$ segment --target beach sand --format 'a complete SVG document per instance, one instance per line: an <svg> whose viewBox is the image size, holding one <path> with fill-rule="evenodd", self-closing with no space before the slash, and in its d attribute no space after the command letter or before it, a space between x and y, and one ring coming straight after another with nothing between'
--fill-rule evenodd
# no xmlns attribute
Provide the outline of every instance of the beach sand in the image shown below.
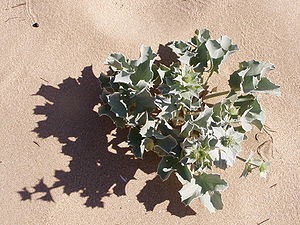
<svg viewBox="0 0 300 225"><path fill-rule="evenodd" d="M259 223L277 225L300 225L300 174L300 116L300 68L299 64L300 14L300 2L296 0L256 0L248 1L226 0L88 0L75 1L25 0L1 0L0 5L0 51L1 55L0 72L0 189L0 225L49 224L191 224L254 225ZM188 208L181 205L178 191L180 186L173 176L163 184L155 173L158 158L148 153L143 160L135 160L129 153L125 154L127 147L124 143L127 131L116 131L108 118L99 118L95 111L99 105L97 76L108 69L103 63L109 53L120 52L131 58L138 58L140 44L151 45L154 50L172 40L188 40L196 29L208 28L214 38L224 35L230 36L240 49L221 68L220 79L227 79L229 74L237 68L240 61L255 59L261 61L271 61L277 68L266 76L281 86L282 97L263 96L262 104L267 114L267 125L274 130L274 159L267 179L262 179L255 173L246 178L239 178L243 168L242 162L237 162L235 166L220 173L230 186L223 194L224 210L211 214L196 200ZM252 137L242 145L245 152L252 150L260 144Z"/></svg>

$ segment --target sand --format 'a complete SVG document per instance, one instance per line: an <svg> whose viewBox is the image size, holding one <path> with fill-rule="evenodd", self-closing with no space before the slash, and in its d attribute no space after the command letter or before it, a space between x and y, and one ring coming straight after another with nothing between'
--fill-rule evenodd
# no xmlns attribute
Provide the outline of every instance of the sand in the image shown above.
<svg viewBox="0 0 300 225"><path fill-rule="evenodd" d="M248 1L226 0L112 0L51 1L47 0L2 0L0 4L0 51L1 55L0 72L0 147L0 224L6 225L45 224L205 224L252 225L259 223L277 225L291 225L300 224L299 206L300 160L300 97L299 76L300 2L296 0L254 0ZM282 97L264 96L262 103L267 114L267 123L274 131L274 157L268 179L259 178L257 172L246 179L238 178L244 166L239 162L221 174L231 186L223 193L224 209L212 215L196 200L187 208L180 204L178 192L179 186L174 177L163 184L155 175L157 158L150 154L146 156L144 161L134 160L130 154L125 154L127 148L124 142L126 131L116 132L112 124L107 118L99 118L93 109L99 106L97 76L108 69L102 64L109 53L121 52L130 57L138 57L140 44L150 45L155 49L171 40L187 40L196 28L208 28L216 39L223 33L232 38L241 50L233 56L222 68L220 77L225 79L237 66L239 61L255 59L275 63L277 70L266 75L281 87ZM252 138L244 144L244 150L248 151L258 146L256 141ZM37 22L40 27L32 27Z"/></svg>

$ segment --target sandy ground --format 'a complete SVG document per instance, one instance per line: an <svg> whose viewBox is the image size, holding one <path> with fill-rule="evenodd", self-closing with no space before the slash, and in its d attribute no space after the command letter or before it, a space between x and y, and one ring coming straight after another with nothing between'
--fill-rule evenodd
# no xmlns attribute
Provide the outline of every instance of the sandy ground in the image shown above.
<svg viewBox="0 0 300 225"><path fill-rule="evenodd" d="M300 2L296 0L253 0L249 1L225 0L84 0L77 1L65 0L53 1L47 0L1 0L0 5L0 51L1 55L0 72L0 147L0 225L51 224L205 224L252 225L259 223L277 225L300 225L300 187L299 151L300 147L300 97L299 76ZM229 35L242 50L232 56L228 63L222 67L221 77L225 78L236 68L239 61L255 59L274 63L278 68L267 76L281 86L282 97L264 97L263 105L267 113L267 123L274 131L274 157L270 175L267 179L260 179L255 173L246 179L238 178L244 166L240 163L221 174L231 186L223 194L225 209L212 215L197 201L193 202L190 208L179 204L178 183L174 178L164 184L154 174L157 158L149 154L144 161L132 159L131 155L125 154L124 132L117 135L111 122L105 118L99 118L93 109L99 102L96 76L105 71L104 60L109 53L121 52L130 57L137 57L140 44L151 45L155 49L171 40L188 39L196 28L208 28L216 39L222 34ZM257 147L258 143L251 139L244 144L245 151ZM32 27L32 23L38 23L40 27Z"/></svg>

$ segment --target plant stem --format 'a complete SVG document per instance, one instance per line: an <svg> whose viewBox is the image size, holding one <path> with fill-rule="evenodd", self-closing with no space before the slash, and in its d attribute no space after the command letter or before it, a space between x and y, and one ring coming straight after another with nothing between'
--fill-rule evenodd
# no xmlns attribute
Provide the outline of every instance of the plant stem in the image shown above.
<svg viewBox="0 0 300 225"><path fill-rule="evenodd" d="M255 168L260 167L258 165L248 162L247 161L247 160L238 156L236 156L236 158L246 163L248 163L253 166L255 166Z"/></svg>
<svg viewBox="0 0 300 225"><path fill-rule="evenodd" d="M231 91L222 91L224 92L220 92L205 96L204 98L203 96L203 100L213 98L219 96L225 95L229 93Z"/></svg>
<svg viewBox="0 0 300 225"><path fill-rule="evenodd" d="M238 156L236 156L236 158L244 162L248 161L247 160Z"/></svg>
<svg viewBox="0 0 300 225"><path fill-rule="evenodd" d="M210 69L206 72L210 71L210 72L204 84L204 86L207 86L207 84L214 71L213 70L213 61L210 57Z"/></svg>
<svg viewBox="0 0 300 225"><path fill-rule="evenodd" d="M213 70L211 70L210 74L209 74L205 83L204 82L204 86L206 86L209 80L213 73Z"/></svg>

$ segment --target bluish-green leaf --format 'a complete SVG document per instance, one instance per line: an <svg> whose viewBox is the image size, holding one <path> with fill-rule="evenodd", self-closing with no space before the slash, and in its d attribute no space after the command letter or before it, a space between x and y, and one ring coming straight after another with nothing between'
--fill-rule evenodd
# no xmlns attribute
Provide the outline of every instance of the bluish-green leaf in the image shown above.
<svg viewBox="0 0 300 225"><path fill-rule="evenodd" d="M126 121L122 118L118 117L111 111L111 107L107 104L103 104L103 106L102 104L100 108L99 106L98 113L100 116L105 115L111 118L111 119L116 125L118 127L124 128L126 123Z"/></svg>
<svg viewBox="0 0 300 225"><path fill-rule="evenodd" d="M275 96L279 96L280 94L280 89L279 91L280 86L276 85L273 83L267 78L263 77L259 82L256 89L253 92L268 94L275 95Z"/></svg>
<svg viewBox="0 0 300 225"><path fill-rule="evenodd" d="M176 41L174 42L170 45L168 46L177 54L184 53L189 49L189 45L186 43L182 41Z"/></svg>
<svg viewBox="0 0 300 225"><path fill-rule="evenodd" d="M224 209L223 208L223 201L222 203L221 193L217 191L214 191L213 195L211 197L211 201L215 209L220 210Z"/></svg>
<svg viewBox="0 0 300 225"><path fill-rule="evenodd" d="M131 128L128 135L128 143L131 147L132 145L132 151L136 158L141 158L143 157L144 149L145 151L145 146L141 145L143 139L139 132L140 132L138 128L134 127L135 128Z"/></svg>
<svg viewBox="0 0 300 225"><path fill-rule="evenodd" d="M162 158L158 166L157 171L158 174L163 181L167 180L172 172L175 170L177 166L176 166L179 162L177 158L170 156L166 156Z"/></svg>
<svg viewBox="0 0 300 225"><path fill-rule="evenodd" d="M210 35L209 30L205 29L203 29L201 30L197 32L198 31L194 32L198 35L198 37L201 43L203 43L210 39Z"/></svg>
<svg viewBox="0 0 300 225"><path fill-rule="evenodd" d="M211 116L213 112L213 109L208 107L205 107L204 111L199 113L198 117L192 122L200 128L207 128L209 121L210 123L209 119Z"/></svg>
<svg viewBox="0 0 300 225"><path fill-rule="evenodd" d="M130 74L125 71L121 71L115 75L114 83L118 83L131 84Z"/></svg>
<svg viewBox="0 0 300 225"><path fill-rule="evenodd" d="M101 72L99 79L100 83L102 88L107 88L105 89L110 88L111 88L111 83L110 85L111 77L106 75L102 73Z"/></svg>
<svg viewBox="0 0 300 225"><path fill-rule="evenodd" d="M201 175L195 176L194 176L196 180L196 183L202 187L202 192L203 194L208 191L222 191L226 189L227 188L227 184L224 180L220 178L220 175L216 174L210 174L202 173Z"/></svg>
<svg viewBox="0 0 300 225"><path fill-rule="evenodd" d="M239 50L237 46L232 44L232 42L230 38L226 36L222 36L220 39L216 40L208 40L205 45L212 60L212 70L216 72L220 71L219 70L220 65L233 53Z"/></svg>
<svg viewBox="0 0 300 225"><path fill-rule="evenodd" d="M155 147L156 148L158 148L167 154L173 153L172 152L172 151L177 145L178 144L175 138L170 135L166 136L162 136L161 138L156 138Z"/></svg>
<svg viewBox="0 0 300 225"><path fill-rule="evenodd" d="M275 69L275 66L272 64L268 62L261 62L254 60L250 60L252 61L245 61L240 63L240 68L243 69L250 69L246 72L248 73L244 76L254 76L263 75L268 72Z"/></svg>
<svg viewBox="0 0 300 225"><path fill-rule="evenodd" d="M157 55L153 53L151 48L146 46L141 46L140 53L141 54L139 59L135 63L137 67L136 72L130 75L130 78L134 86L135 85L140 81L143 80L146 82L149 82L153 77L153 73L151 69L153 62L153 60L156 56Z"/></svg>
<svg viewBox="0 0 300 225"><path fill-rule="evenodd" d="M242 93L263 93L275 95L279 95L280 94L279 90L279 86L274 84L266 78L262 77L265 73L274 69L275 68L273 64L266 62L260 62L254 60L246 62L240 62L240 70L236 71L231 75L229 80L229 84L232 90L238 91L242 91Z"/></svg>
<svg viewBox="0 0 300 225"><path fill-rule="evenodd" d="M252 100L251 105L247 106L250 107L245 111L244 112L241 117L241 124L243 129L247 131L250 131L251 129L251 124L255 125L258 129L262 130L263 126L265 122L265 114L260 105L260 104L257 99L253 101Z"/></svg>
<svg viewBox="0 0 300 225"><path fill-rule="evenodd" d="M120 93L117 93L117 92L107 96L108 98L108 103L111 107L111 111L115 113L118 117L126 118L127 114L127 109L126 105L122 99L120 97Z"/></svg>
<svg viewBox="0 0 300 225"><path fill-rule="evenodd" d="M141 113L146 111L151 112L156 108L156 106L154 102L155 98L152 96L150 92L145 89L139 93L134 97L133 96L133 101L134 101L136 106L135 111L135 113Z"/></svg>
<svg viewBox="0 0 300 225"><path fill-rule="evenodd" d="M206 47L208 51L210 56L212 59L216 59L220 58L224 56L224 52L219 42L215 40L208 40L206 43Z"/></svg>
<svg viewBox="0 0 300 225"><path fill-rule="evenodd" d="M129 65L126 62L126 61L125 57L121 54L115 53L116 54L112 54L107 58L106 63L107 64L113 67L118 70L122 70L122 69L125 65Z"/></svg>
<svg viewBox="0 0 300 225"><path fill-rule="evenodd" d="M181 201L185 204L187 205L193 200L201 197L202 195L202 191L201 193L202 187L197 184L194 178L192 178L190 182L187 182L183 184L183 186L179 191L181 197Z"/></svg>
<svg viewBox="0 0 300 225"><path fill-rule="evenodd" d="M142 126L140 130L140 135L141 133L142 137L152 137L154 133L154 132L156 129L156 121L154 120L148 120L148 115L147 118L146 123Z"/></svg>

